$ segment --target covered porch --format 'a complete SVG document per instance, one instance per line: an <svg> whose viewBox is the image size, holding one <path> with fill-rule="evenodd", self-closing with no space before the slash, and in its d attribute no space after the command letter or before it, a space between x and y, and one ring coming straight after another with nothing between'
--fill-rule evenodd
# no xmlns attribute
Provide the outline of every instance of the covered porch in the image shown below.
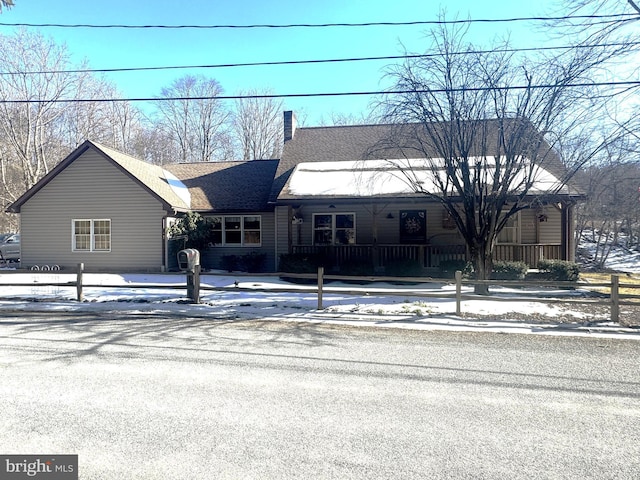
<svg viewBox="0 0 640 480"><path fill-rule="evenodd" d="M301 204L280 210L289 227L289 239L287 248L282 252L320 257L327 267L338 271L341 266L359 264L372 266L376 272L384 273L386 267L408 262L420 267L424 274L437 274L444 262L469 260L469 256L464 240L455 228L443 207L438 204L427 202L388 201L384 203L368 204L360 202L335 202L330 204L316 203ZM542 209L536 208L526 209L519 212L501 233L494 249L494 261L522 261L532 268L537 268L540 260L573 260L573 219L572 208L550 205Z"/></svg>
<svg viewBox="0 0 640 480"><path fill-rule="evenodd" d="M292 253L297 254L319 256L326 262L327 266L335 267L360 261L368 261L381 270L390 263L400 260L413 260L425 269L439 269L442 262L453 260L467 260L468 258L465 245L380 244L376 245L361 245L292 245ZM537 268L540 259L555 260L562 260L562 244L498 244L494 252L494 261L521 261L533 268Z"/></svg>

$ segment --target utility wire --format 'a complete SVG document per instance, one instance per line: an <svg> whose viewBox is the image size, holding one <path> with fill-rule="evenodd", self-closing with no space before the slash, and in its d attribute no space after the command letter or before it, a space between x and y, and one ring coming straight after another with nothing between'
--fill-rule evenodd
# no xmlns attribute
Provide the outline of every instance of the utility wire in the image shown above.
<svg viewBox="0 0 640 480"><path fill-rule="evenodd" d="M297 98L322 97L355 96L426 94L432 94L458 92L505 91L514 90L543 89L551 89L560 87L567 88L572 88L602 86L625 87L630 88L640 86L640 81L613 81L611 82L596 82L574 83L560 85L552 84L512 86L472 87L462 87L443 89L388 90L384 91L339 92L311 93L275 94L236 95L222 96L167 97L119 98L69 99L42 99L20 100L0 100L0 104L31 104L54 103L83 103L94 102L98 103L113 102L138 102L161 101L184 101L262 99Z"/></svg>
<svg viewBox="0 0 640 480"><path fill-rule="evenodd" d="M88 28L111 29L259 29L312 28L345 27L369 27L433 25L467 24L478 23L500 23L530 21L591 20L601 20L614 21L638 19L638 14L630 14L592 15L573 15L554 17L519 17L499 19L471 19L449 20L413 21L405 22L376 22L354 23L322 23L314 24L308 23L286 24L255 24L239 25L235 24L209 25L160 25L102 24L71 24L49 23L0 23L0 26L14 27L63 28Z"/></svg>
<svg viewBox="0 0 640 480"><path fill-rule="evenodd" d="M74 73L110 73L144 71L170 70L179 69L208 69L265 66L271 66L351 62L431 58L443 56L443 53L432 53L428 54L413 54L386 56L356 57L348 58L281 61L249 62L245 63L210 64L194 65L109 68L58 70L27 71L23 72L0 72L0 76L17 75L65 74ZM447 53L450 55L461 55L495 53L515 53L533 51L566 50L577 48L594 48L599 47L603 48L621 46L639 46L640 42L631 42L627 43L607 43L590 45L533 47L493 49L464 51Z"/></svg>

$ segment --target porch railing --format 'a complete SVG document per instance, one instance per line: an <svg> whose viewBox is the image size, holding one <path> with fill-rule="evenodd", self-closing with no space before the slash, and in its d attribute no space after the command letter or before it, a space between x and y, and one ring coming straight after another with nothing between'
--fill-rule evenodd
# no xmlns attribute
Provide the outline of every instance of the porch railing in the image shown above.
<svg viewBox="0 0 640 480"><path fill-rule="evenodd" d="M531 244L527 245L509 244L497 244L494 253L494 260L511 261L521 261L533 268L537 268L539 261L543 259L550 260L562 260L562 249L560 244Z"/></svg>
<svg viewBox="0 0 640 480"><path fill-rule="evenodd" d="M463 260L467 258L465 245L424 245L402 244L368 245L359 245L298 245L292 246L292 253L322 256L329 265L338 266L346 263L369 260L376 266L383 266L401 259L408 259L416 261L425 268L438 268L441 262L451 260ZM533 244L527 245L499 244L494 251L494 260L513 261L523 261L532 268L536 268L540 259L561 259L561 246L553 244Z"/></svg>

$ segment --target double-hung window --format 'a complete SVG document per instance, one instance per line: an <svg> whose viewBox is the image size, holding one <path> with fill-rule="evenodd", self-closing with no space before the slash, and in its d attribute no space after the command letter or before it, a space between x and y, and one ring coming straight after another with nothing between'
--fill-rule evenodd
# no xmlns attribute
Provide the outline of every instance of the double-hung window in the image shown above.
<svg viewBox="0 0 640 480"><path fill-rule="evenodd" d="M328 214L313 214L313 237L315 245L346 245L355 243L355 214L351 213L332 213Z"/></svg>
<svg viewBox="0 0 640 480"><path fill-rule="evenodd" d="M257 215L235 215L233 216L227 216L211 217L210 219L212 226L211 237L213 245L232 246L261 246L261 216Z"/></svg>
<svg viewBox="0 0 640 480"><path fill-rule="evenodd" d="M72 250L76 252L111 252L111 219L78 219L72 221Z"/></svg>

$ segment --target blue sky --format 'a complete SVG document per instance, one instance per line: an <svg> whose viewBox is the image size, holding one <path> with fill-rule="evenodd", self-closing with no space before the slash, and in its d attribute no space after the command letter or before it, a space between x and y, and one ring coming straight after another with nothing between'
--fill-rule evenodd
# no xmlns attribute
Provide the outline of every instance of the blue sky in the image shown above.
<svg viewBox="0 0 640 480"><path fill-rule="evenodd" d="M391 27L292 29L224 29L214 30L172 29L77 29L41 28L42 33L67 46L75 61L87 59L91 68L194 65L397 55L402 53L401 43L411 51L424 51L426 26L395 26ZM366 1L326 0L317 2L285 1L240 1L192 0L181 2L162 0L121 0L103 1L69 0L58 2L47 0L15 0L15 7L0 14L1 23L128 24L232 24L236 25L257 24L397 22L437 20L442 4L446 4L447 18L501 18L539 16L549 13L554 4L552 0L533 2L508 2L457 0L442 2L424 0ZM153 97L178 77L190 73L216 78L229 96L250 89L269 89L278 94L381 90L387 85L383 79L383 69L390 61L335 64L160 71L127 73L113 73L108 75L125 97ZM367 109L368 97L286 99L283 107L304 113L306 125L314 125L336 113L357 115ZM473 24L469 38L479 45L488 45L493 38L509 31L513 45L527 47L541 45L546 41L527 24L519 22L504 24ZM14 27L0 26L0 34L11 34Z"/></svg>

